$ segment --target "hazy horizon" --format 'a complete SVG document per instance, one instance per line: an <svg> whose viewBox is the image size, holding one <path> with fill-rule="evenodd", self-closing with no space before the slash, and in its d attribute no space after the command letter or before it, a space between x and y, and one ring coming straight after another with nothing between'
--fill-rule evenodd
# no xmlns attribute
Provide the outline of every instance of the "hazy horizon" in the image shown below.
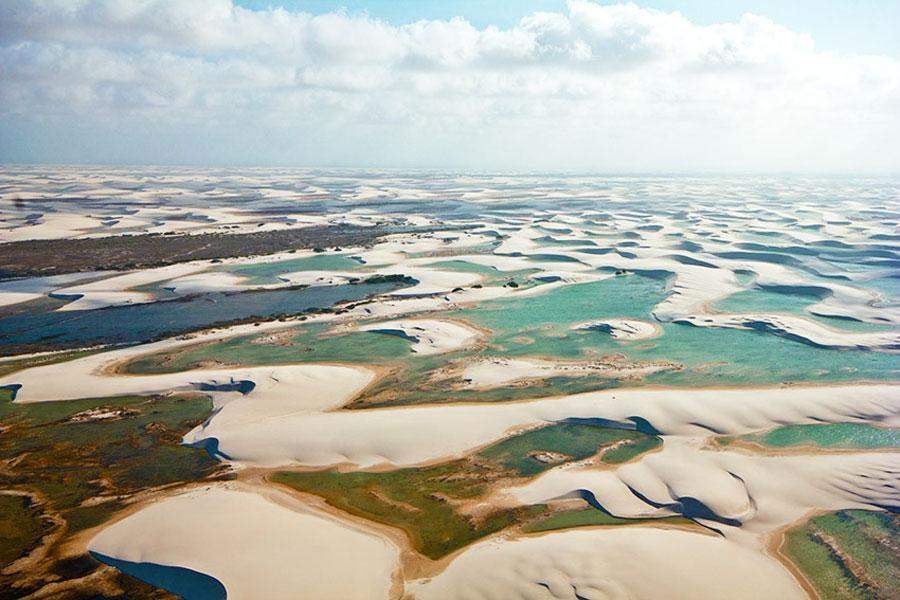
<svg viewBox="0 0 900 600"><path fill-rule="evenodd" d="M436 166L308 164L194 163L187 162L177 163L149 162L145 163L87 162L0 162L0 168L10 169L67 168L81 168L98 170L111 169L162 169L257 170L291 170L329 173L342 172L361 174L367 172L439 173L453 175L531 177L640 178L742 178L746 177L836 179L854 178L871 179L894 179L900 177L900 166L896 171L874 172L852 171L777 171L773 170L721 171L708 170L704 171L677 170L619 171L604 170L549 168L517 169L510 167L484 168L452 165Z"/></svg>

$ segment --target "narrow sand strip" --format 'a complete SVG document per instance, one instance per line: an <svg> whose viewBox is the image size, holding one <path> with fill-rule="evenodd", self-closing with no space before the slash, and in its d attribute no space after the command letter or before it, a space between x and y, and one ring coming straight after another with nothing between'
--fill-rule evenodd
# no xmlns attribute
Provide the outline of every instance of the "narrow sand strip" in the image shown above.
<svg viewBox="0 0 900 600"><path fill-rule="evenodd" d="M654 373L674 368L676 365L662 362L652 363L629 363L623 360L621 365L610 361L557 361L544 359L494 357L475 361L464 367L459 375L466 381L468 386L477 389L490 389L526 381L554 377L574 377L593 376L621 379L641 378Z"/></svg>

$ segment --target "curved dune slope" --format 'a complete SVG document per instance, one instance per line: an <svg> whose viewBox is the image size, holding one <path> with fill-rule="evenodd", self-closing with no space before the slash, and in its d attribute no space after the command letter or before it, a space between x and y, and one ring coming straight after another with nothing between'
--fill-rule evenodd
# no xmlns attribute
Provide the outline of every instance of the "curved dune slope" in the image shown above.
<svg viewBox="0 0 900 600"><path fill-rule="evenodd" d="M765 457L725 451L704 451L668 439L661 451L612 471L578 467L552 470L542 477L521 487L505 491L524 504L540 503L555 498L573 496L586 497L614 515L622 517L657 517L680 514L693 518L745 545L760 546L766 534L801 518L811 510L835 510L849 508L875 509L900 506L900 492L893 485L900 467L900 455L893 453L867 453Z"/></svg>
<svg viewBox="0 0 900 600"><path fill-rule="evenodd" d="M634 341L649 339L659 336L662 332L661 328L656 324L645 321L633 319L603 319L580 324L573 327L573 329L602 331L619 340Z"/></svg>
<svg viewBox="0 0 900 600"><path fill-rule="evenodd" d="M747 550L725 539L677 530L644 527L640 528L568 531L514 540L491 540L469 548L453 561L443 573L430 580L417 582L410 587L418 600L485 600L497 598L512 600L640 599L653 600L659 598L693 600L699 598L726 598L754 600L758 598L800 599L805 597L800 587L777 562L761 554Z"/></svg>
<svg viewBox="0 0 900 600"><path fill-rule="evenodd" d="M505 436L510 430L573 418L614 420L630 426L643 422L667 435L706 437L713 431L732 435L763 430L785 423L836 422L893 419L900 413L900 394L890 385L847 386L732 390L631 390L603 391L558 398L502 404L473 404L305 413L251 423L233 428L217 428L214 416L205 435L211 435L214 429L222 451L238 462L289 465L326 466L346 463L363 467L385 464L403 466L454 457ZM253 402L252 394L233 403Z"/></svg>
<svg viewBox="0 0 900 600"><path fill-rule="evenodd" d="M267 497L227 484L199 488L151 505L103 530L89 544L90 551L121 560L183 567L214 577L225 586L229 600L249 599L334 598L367 600L389 597L393 571L397 564L397 548L385 540L342 523L273 492Z"/></svg>
<svg viewBox="0 0 900 600"><path fill-rule="evenodd" d="M839 330L821 325L808 319L787 315L741 314L713 315L692 315L675 319L675 322L685 323L701 327L719 327L754 330L770 333L819 347L827 347L839 349L855 349L889 351L900 350L900 331L853 332Z"/></svg>
<svg viewBox="0 0 900 600"><path fill-rule="evenodd" d="M380 322L362 326L358 330L402 336L410 341L413 352L422 355L432 355L455 351L471 345L478 340L481 334L473 328L456 322L437 319L405 319Z"/></svg>

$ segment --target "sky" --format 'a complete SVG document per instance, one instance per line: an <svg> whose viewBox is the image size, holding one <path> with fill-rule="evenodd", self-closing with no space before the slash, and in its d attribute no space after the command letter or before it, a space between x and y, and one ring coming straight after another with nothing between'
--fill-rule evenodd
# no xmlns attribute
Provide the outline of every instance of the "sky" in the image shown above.
<svg viewBox="0 0 900 600"><path fill-rule="evenodd" d="M158 164L439 168L485 171L568 171L614 173L900 173L900 35L900 2L887 0L731 0L651 0L624 4L591 0L480 1L472 0L236 0L3 0L0 4L0 163Z"/></svg>

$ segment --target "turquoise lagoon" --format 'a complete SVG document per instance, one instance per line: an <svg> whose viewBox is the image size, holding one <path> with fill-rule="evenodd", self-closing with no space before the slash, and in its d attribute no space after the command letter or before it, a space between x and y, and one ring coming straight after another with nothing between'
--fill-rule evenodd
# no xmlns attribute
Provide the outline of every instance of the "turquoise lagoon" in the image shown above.
<svg viewBox="0 0 900 600"><path fill-rule="evenodd" d="M569 360L584 360L619 354L632 361L672 361L685 367L648 376L643 383L658 385L760 385L793 382L822 383L867 380L880 381L898 379L900 367L895 355L877 352L820 348L766 333L722 328L702 328L684 324L662 323L663 335L644 341L623 342L599 331L572 330L575 325L592 320L617 317L654 321L652 310L666 295L666 280L640 275L626 275L590 283L559 287L540 295L487 301L475 307L436 315L468 322L492 332L483 346L436 357L422 357L411 352L409 342L399 337L370 332L332 333L330 324L311 324L300 327L287 344L265 342L255 336L241 337L189 351L165 367L168 371L186 368L190 359L200 361L211 356L239 364L268 364L302 362L341 362L393 366L400 374L383 382L385 387L401 385L420 395L436 369L482 356L559 358ZM750 310L770 300L780 302L779 307L801 310L811 298L751 289L726 302L730 310ZM541 383L539 393L570 393L614 385L615 381L591 376L577 379L555 378ZM419 401L435 400L439 397L463 399L505 399L524 395L519 388L474 394L429 389ZM148 367L146 361L135 369L141 371ZM839 325L842 320L822 319Z"/></svg>
<svg viewBox="0 0 900 600"><path fill-rule="evenodd" d="M783 448L802 446L811 446L836 449L857 449L900 448L900 429L880 427L865 423L837 423L833 424L815 424L783 426L761 434L742 435L741 439L772 447Z"/></svg>

